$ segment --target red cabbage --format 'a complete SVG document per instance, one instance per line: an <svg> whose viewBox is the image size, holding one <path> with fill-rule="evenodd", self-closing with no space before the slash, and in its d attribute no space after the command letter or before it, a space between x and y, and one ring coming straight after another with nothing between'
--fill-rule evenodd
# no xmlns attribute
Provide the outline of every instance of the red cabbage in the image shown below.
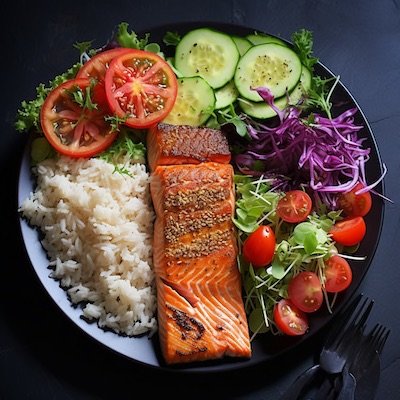
<svg viewBox="0 0 400 400"><path fill-rule="evenodd" d="M246 145L244 151L234 157L237 167L243 174L270 178L274 178L276 187L286 190L302 187L308 190L314 195L315 199L323 202L331 209L337 209L337 198L339 193L351 190L360 181L365 187L364 191L370 189L380 181L372 185L367 185L365 173L365 163L369 160L370 149L362 147L365 139L359 137L358 133L363 127L354 123L354 117L359 109L351 108L335 118L330 119L316 113L311 114L307 119L300 117L301 112L300 108L291 106L281 110L276 107L271 92L266 88L255 88L261 97L276 111L279 121L275 127L246 117L247 130L250 140Z"/></svg>

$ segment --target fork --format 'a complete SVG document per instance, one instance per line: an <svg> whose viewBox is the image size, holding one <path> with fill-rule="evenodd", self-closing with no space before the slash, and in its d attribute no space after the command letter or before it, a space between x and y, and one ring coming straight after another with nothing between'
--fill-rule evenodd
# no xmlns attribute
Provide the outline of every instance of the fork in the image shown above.
<svg viewBox="0 0 400 400"><path fill-rule="evenodd" d="M343 331L342 335L348 336L348 340L346 340L343 348L338 350L341 356L341 370L336 372L331 372L329 376L322 383L316 395L315 400L326 400L329 394L333 395L333 391L337 390L337 384L338 374L344 370L351 360L359 350L362 342L363 336L366 326L366 322L371 311L374 301L366 298L359 311L360 315L356 313L352 321L354 325L350 324L348 329Z"/></svg>
<svg viewBox="0 0 400 400"><path fill-rule="evenodd" d="M347 363L343 371L343 380L342 389L337 399L340 400L353 400L357 383L357 382L381 354L391 330L380 324L377 324L369 334L365 337L363 341L351 362Z"/></svg>
<svg viewBox="0 0 400 400"><path fill-rule="evenodd" d="M347 307L336 322L336 324L328 336L326 342L321 351L319 358L319 363L313 366L308 369L296 379L287 392L284 393L280 400L294 400L299 398L310 385L320 371L330 374L337 374L343 371L349 352L354 345L354 335L363 332L367 320L372 308L373 304L372 300L365 299L360 309L357 312L357 307L361 299L362 294L354 299ZM353 313L354 314L350 321L349 320Z"/></svg>

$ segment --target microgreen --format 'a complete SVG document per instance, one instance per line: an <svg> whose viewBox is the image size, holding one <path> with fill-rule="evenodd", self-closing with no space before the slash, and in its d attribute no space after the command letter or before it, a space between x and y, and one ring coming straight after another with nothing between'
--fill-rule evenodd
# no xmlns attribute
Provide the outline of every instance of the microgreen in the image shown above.
<svg viewBox="0 0 400 400"><path fill-rule="evenodd" d="M132 133L128 131L123 131L108 149L99 155L99 158L109 163L114 165L114 172L131 176L128 167L130 164L139 163L145 163L145 159L146 149L143 143L135 141Z"/></svg>
<svg viewBox="0 0 400 400"><path fill-rule="evenodd" d="M283 194L275 190L273 180L262 177L257 178L236 174L234 179L237 196L234 222L239 231L239 240L240 248L249 234L262 224L270 224L275 233L276 239L275 255L269 268L255 268L242 257L238 257L239 269L241 273L245 295L245 309L249 319L249 326L254 336L268 330L275 331L272 314L274 306L281 298L287 297L287 286L290 279L299 272L307 270L314 272L323 279L324 273L324 261L337 251L333 241L328 233L333 224L341 217L339 211L329 211L322 206L308 216L308 220L298 224L285 223L276 215L276 205Z"/></svg>
<svg viewBox="0 0 400 400"><path fill-rule="evenodd" d="M84 89L86 90L82 90L79 86L75 86L73 89L68 91L70 94L74 102L81 106L84 109L90 110L92 111L97 109L98 107L96 103L93 103L92 98L92 94L94 85L96 84L96 80L91 80L91 84Z"/></svg>

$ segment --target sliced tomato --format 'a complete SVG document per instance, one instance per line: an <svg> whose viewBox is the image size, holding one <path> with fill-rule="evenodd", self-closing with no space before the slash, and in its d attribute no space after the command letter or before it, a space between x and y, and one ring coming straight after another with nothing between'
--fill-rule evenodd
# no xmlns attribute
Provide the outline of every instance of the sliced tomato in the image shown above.
<svg viewBox="0 0 400 400"><path fill-rule="evenodd" d="M109 108L105 90L104 80L106 71L109 67L112 60L116 57L130 51L130 49L126 48L116 48L101 52L92 57L81 67L76 76L76 78L83 78L96 79L97 83L93 89L93 102L99 105L102 109L107 110Z"/></svg>
<svg viewBox="0 0 400 400"><path fill-rule="evenodd" d="M119 117L125 119L126 125L135 128L147 128L164 119L171 110L175 102L177 94L177 80L173 71L166 61L157 55L153 53L141 50L131 49L129 51L113 59L105 75L105 87L107 98L111 111Z"/></svg>
<svg viewBox="0 0 400 400"><path fill-rule="evenodd" d="M263 225L258 227L255 231L248 236L243 245L243 254L246 260L252 264L256 268L264 267L270 263L274 257L276 241L274 232L270 226L266 225Z"/></svg>
<svg viewBox="0 0 400 400"><path fill-rule="evenodd" d="M358 194L356 192L364 188L364 184L358 183L351 191L341 194L338 199L338 207L343 210L346 215L350 217L360 216L363 217L369 212L372 206L372 200L371 195L368 191Z"/></svg>
<svg viewBox="0 0 400 400"><path fill-rule="evenodd" d="M116 137L117 133L111 131L110 125L104 120L104 114L102 110L91 110L80 105L74 100L73 92L80 90L83 96L86 96L86 90L90 85L90 80L82 78L69 80L60 85L49 93L41 109L40 119L42 128L45 136L53 148L60 153L70 157L77 158L81 157L86 158L93 156L103 151L110 146Z"/></svg>
<svg viewBox="0 0 400 400"><path fill-rule="evenodd" d="M132 49L120 47L122 48L116 48L104 51L97 54L92 57L81 67L76 76L76 78L94 78L99 80L104 79L106 71L108 68L112 60L116 57L130 51Z"/></svg>
<svg viewBox="0 0 400 400"><path fill-rule="evenodd" d="M290 281L288 285L288 296L292 303L302 311L307 313L317 311L321 307L323 300L322 285L317 275L312 272L304 271L294 276Z"/></svg>
<svg viewBox="0 0 400 400"><path fill-rule="evenodd" d="M283 220L290 223L297 223L306 220L311 211L312 205L312 201L310 197L306 192L299 190L293 190L287 192L284 197L280 199L277 205L276 211L279 217Z"/></svg>
<svg viewBox="0 0 400 400"><path fill-rule="evenodd" d="M286 299L282 299L274 306L273 315L274 320L276 325L281 332L286 334L292 336L302 335L306 333L309 327L307 315L296 307L291 301Z"/></svg>
<svg viewBox="0 0 400 400"><path fill-rule="evenodd" d="M325 287L326 291L334 293L342 291L348 288L352 281L352 272L351 268L349 264L344 258L337 255L334 255L328 259L325 263L325 278L326 276Z"/></svg>
<svg viewBox="0 0 400 400"><path fill-rule="evenodd" d="M364 237L366 233L366 225L363 217L353 217L351 218L346 218L338 222L331 228L330 233L334 241L345 246L353 246L361 242Z"/></svg>

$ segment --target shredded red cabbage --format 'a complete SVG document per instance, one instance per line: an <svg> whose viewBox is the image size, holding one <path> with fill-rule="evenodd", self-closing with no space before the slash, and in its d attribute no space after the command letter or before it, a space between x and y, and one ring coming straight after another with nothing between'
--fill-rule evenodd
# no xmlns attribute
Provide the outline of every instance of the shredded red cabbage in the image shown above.
<svg viewBox="0 0 400 400"><path fill-rule="evenodd" d="M274 127L246 118L247 130L251 140L246 146L244 151L234 157L238 168L243 174L255 176L263 176L275 179L275 186L285 190L301 187L308 188L313 193L316 200L320 200L332 209L337 209L337 198L339 193L349 191L360 181L365 187L368 191L373 185L367 185L365 173L365 163L369 160L370 149L362 147L365 139L358 137L358 133L363 127L354 123L354 115L358 112L357 108L350 109L335 118L331 119L315 113L308 119L300 118L301 110L295 107L289 107L283 110L278 109L275 105L273 96L267 88L255 88L261 97L275 110L279 118L279 124Z"/></svg>

